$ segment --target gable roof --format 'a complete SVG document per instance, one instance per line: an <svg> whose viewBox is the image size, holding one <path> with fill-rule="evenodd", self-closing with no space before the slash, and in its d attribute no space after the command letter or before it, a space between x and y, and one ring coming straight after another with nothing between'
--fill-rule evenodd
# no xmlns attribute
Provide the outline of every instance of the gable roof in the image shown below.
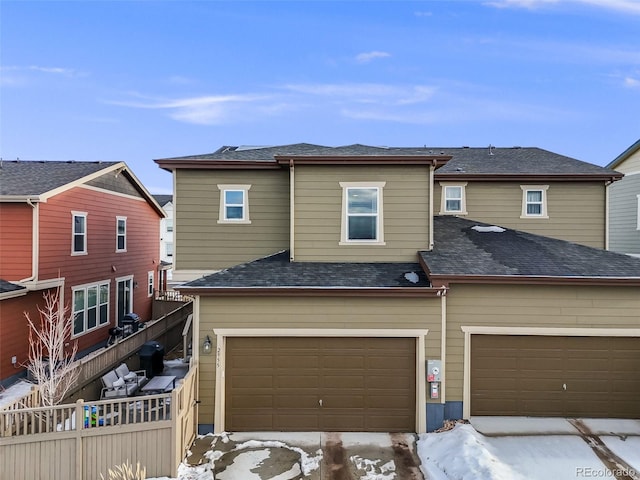
<svg viewBox="0 0 640 480"><path fill-rule="evenodd" d="M164 207L167 203L169 203L173 201L173 195L163 194L154 194L153 196L160 206Z"/></svg>
<svg viewBox="0 0 640 480"><path fill-rule="evenodd" d="M312 294L338 295L371 292L378 296L386 294L427 295L437 295L437 291L433 289L419 263L355 263L323 262L290 262L288 250L273 255L235 266L176 287L183 292L210 295L253 294L281 295Z"/></svg>
<svg viewBox="0 0 640 480"><path fill-rule="evenodd" d="M433 283L453 281L465 283L519 282L526 283L574 283L611 284L616 283L640 285L640 259L621 254L506 228L503 232L491 231L477 231L474 226L491 227L484 223L451 216L439 216L434 218L434 250L420 252L421 261Z"/></svg>
<svg viewBox="0 0 640 480"><path fill-rule="evenodd" d="M124 162L93 162L71 161L9 161L1 160L0 165L0 201L7 201L22 202L31 201L40 202L75 186L87 183L107 173L115 171L121 173L126 176L133 186L142 196L162 217L166 215L153 197L129 169Z"/></svg>
<svg viewBox="0 0 640 480"><path fill-rule="evenodd" d="M439 180L489 177L493 180L520 180L530 177L539 180L546 178L563 178L583 180L616 180L623 177L621 173L535 147L498 148L493 146L480 148L420 147L378 147L359 144L335 147L330 147L305 143L278 146L260 146L252 147L224 146L212 153L154 160L162 168L169 170L180 168L278 168L278 163L287 164L291 158L297 162L306 161L323 162L346 160L363 163L375 159L379 162L398 163L412 159L432 162L439 167L434 174Z"/></svg>
<svg viewBox="0 0 640 480"><path fill-rule="evenodd" d="M634 143L607 165L607 168L615 168L625 161L628 158L640 150L640 139Z"/></svg>

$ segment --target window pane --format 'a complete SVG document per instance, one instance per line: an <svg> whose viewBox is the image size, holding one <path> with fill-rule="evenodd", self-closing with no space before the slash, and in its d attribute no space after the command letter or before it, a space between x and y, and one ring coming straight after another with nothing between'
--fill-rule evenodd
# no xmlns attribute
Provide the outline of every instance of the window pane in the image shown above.
<svg viewBox="0 0 640 480"><path fill-rule="evenodd" d="M244 201L243 200L244 193L243 191L231 190L227 190L229 191L225 191L225 202L226 204L243 205Z"/></svg>
<svg viewBox="0 0 640 480"><path fill-rule="evenodd" d="M83 332L84 328L84 311L83 311L76 313L74 317L74 334L79 334Z"/></svg>
<svg viewBox="0 0 640 480"><path fill-rule="evenodd" d="M542 202L542 191L527 191L527 202Z"/></svg>
<svg viewBox="0 0 640 480"><path fill-rule="evenodd" d="M226 207L226 218L229 219L242 219L243 217L243 207Z"/></svg>
<svg viewBox="0 0 640 480"><path fill-rule="evenodd" d="M109 286L107 285L101 285L100 288L100 304L104 304L109 302Z"/></svg>
<svg viewBox="0 0 640 480"><path fill-rule="evenodd" d="M124 250L125 248L125 237L123 236L118 236L117 239L117 249L120 250Z"/></svg>
<svg viewBox="0 0 640 480"><path fill-rule="evenodd" d="M377 213L377 189L373 188L350 188L348 191L348 214L365 213L373 214Z"/></svg>
<svg viewBox="0 0 640 480"><path fill-rule="evenodd" d="M446 210L449 211L461 211L461 201L459 200L448 200L450 199L446 200Z"/></svg>
<svg viewBox="0 0 640 480"><path fill-rule="evenodd" d="M167 243L166 246L166 252L167 256L172 256L173 254L173 243Z"/></svg>
<svg viewBox="0 0 640 480"><path fill-rule="evenodd" d="M74 313L84 311L85 306L84 295L84 290L76 290L78 291L74 291Z"/></svg>
<svg viewBox="0 0 640 480"><path fill-rule="evenodd" d="M353 216L349 218L348 233L348 238L351 240L375 240L376 238L377 217L373 216Z"/></svg>
<svg viewBox="0 0 640 480"><path fill-rule="evenodd" d="M84 224L85 218L81 216L74 216L74 233L80 234L85 232L85 226Z"/></svg>
<svg viewBox="0 0 640 480"><path fill-rule="evenodd" d="M96 327L97 323L97 308L92 308L88 309L87 322L88 323L87 328L90 329Z"/></svg>
<svg viewBox="0 0 640 480"><path fill-rule="evenodd" d="M173 219L166 219L166 231L168 232L172 232L173 230Z"/></svg>
<svg viewBox="0 0 640 480"><path fill-rule="evenodd" d="M74 238L74 252L83 252L84 250L84 236L80 235L75 235Z"/></svg>
<svg viewBox="0 0 640 480"><path fill-rule="evenodd" d="M120 235L125 234L126 222L123 220L118 220L117 231L118 234Z"/></svg>
<svg viewBox="0 0 640 480"><path fill-rule="evenodd" d="M445 187L445 198L450 199L461 199L462 194L461 189L461 187Z"/></svg>
<svg viewBox="0 0 640 480"><path fill-rule="evenodd" d="M89 308L93 307L97 305L97 287L89 287L87 290L87 305Z"/></svg>
<svg viewBox="0 0 640 480"><path fill-rule="evenodd" d="M527 214L530 215L541 215L542 213L542 205L540 204L527 204Z"/></svg>
<svg viewBox="0 0 640 480"><path fill-rule="evenodd" d="M100 324L104 324L108 322L108 306L106 305L101 305L100 308L100 316L99 320Z"/></svg>

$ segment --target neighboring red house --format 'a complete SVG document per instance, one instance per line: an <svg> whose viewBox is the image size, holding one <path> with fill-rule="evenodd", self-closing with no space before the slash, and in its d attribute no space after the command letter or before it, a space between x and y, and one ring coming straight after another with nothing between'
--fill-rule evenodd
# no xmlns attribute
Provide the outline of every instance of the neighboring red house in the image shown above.
<svg viewBox="0 0 640 480"><path fill-rule="evenodd" d="M33 320L39 321L37 306L44 306L43 292L61 286L61 298L73 318L73 339L78 341L78 352L90 351L107 339L109 328L115 326L127 313L134 312L144 321L151 319L153 295L158 280L159 256L159 220L165 216L161 207L123 162L27 161L0 161L0 385L9 384L24 373L28 355L28 327L24 312L28 312Z"/></svg>

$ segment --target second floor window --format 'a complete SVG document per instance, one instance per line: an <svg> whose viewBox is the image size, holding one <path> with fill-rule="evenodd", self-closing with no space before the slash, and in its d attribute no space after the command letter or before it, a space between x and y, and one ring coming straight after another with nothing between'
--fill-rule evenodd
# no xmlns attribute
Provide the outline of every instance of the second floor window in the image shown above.
<svg viewBox="0 0 640 480"><path fill-rule="evenodd" d="M83 212L72 212L72 255L87 254L87 213Z"/></svg>
<svg viewBox="0 0 640 480"><path fill-rule="evenodd" d="M251 223L249 216L248 193L251 185L218 185L220 192L220 209L218 223L226 223L247 224Z"/></svg>
<svg viewBox="0 0 640 480"><path fill-rule="evenodd" d="M521 218L548 218L547 209L547 198L546 194L548 187L547 185L540 186L528 185L520 185L523 192L522 209Z"/></svg>
<svg viewBox="0 0 640 480"><path fill-rule="evenodd" d="M167 242L166 245L166 255L169 257L173 256L174 248L174 244L169 242Z"/></svg>
<svg viewBox="0 0 640 480"><path fill-rule="evenodd" d="M116 246L116 252L122 252L126 251L126 217L117 217Z"/></svg>
<svg viewBox="0 0 640 480"><path fill-rule="evenodd" d="M149 270L148 275L148 296L153 296L154 292L154 272Z"/></svg>
<svg viewBox="0 0 640 480"><path fill-rule="evenodd" d="M351 243L383 244L382 189L385 183L381 182L365 183L355 182L353 183L340 183L344 190L343 199L344 210L341 243Z"/></svg>
<svg viewBox="0 0 640 480"><path fill-rule="evenodd" d="M456 184L445 184L441 182L440 184L442 188L440 212L441 215L448 214L467 214L466 209L466 193L465 191L466 183Z"/></svg>
<svg viewBox="0 0 640 480"><path fill-rule="evenodd" d="M167 218L166 221L165 226L166 224L166 231L169 232L173 232L173 219L171 218Z"/></svg>

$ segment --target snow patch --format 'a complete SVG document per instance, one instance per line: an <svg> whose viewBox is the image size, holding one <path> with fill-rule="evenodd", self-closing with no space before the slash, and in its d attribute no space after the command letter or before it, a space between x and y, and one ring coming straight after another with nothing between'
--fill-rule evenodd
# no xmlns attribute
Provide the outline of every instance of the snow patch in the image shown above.
<svg viewBox="0 0 640 480"><path fill-rule="evenodd" d="M394 460L392 460L382 465L378 465L381 461L380 459L374 460L366 459L356 455L350 457L350 461L354 464L357 470L365 472L364 476L358 477L362 480L394 480L396 477Z"/></svg>
<svg viewBox="0 0 640 480"><path fill-rule="evenodd" d="M4 390L0 390L0 410L9 406L30 393L31 389L34 385L31 383L24 381L20 381Z"/></svg>
<svg viewBox="0 0 640 480"><path fill-rule="evenodd" d="M413 272L408 272L404 274L404 278L410 282L415 284L419 282L419 277L416 273L412 271Z"/></svg>
<svg viewBox="0 0 640 480"><path fill-rule="evenodd" d="M473 230L483 233L501 233L507 230L503 228L498 226L482 226L476 225L470 228Z"/></svg>

